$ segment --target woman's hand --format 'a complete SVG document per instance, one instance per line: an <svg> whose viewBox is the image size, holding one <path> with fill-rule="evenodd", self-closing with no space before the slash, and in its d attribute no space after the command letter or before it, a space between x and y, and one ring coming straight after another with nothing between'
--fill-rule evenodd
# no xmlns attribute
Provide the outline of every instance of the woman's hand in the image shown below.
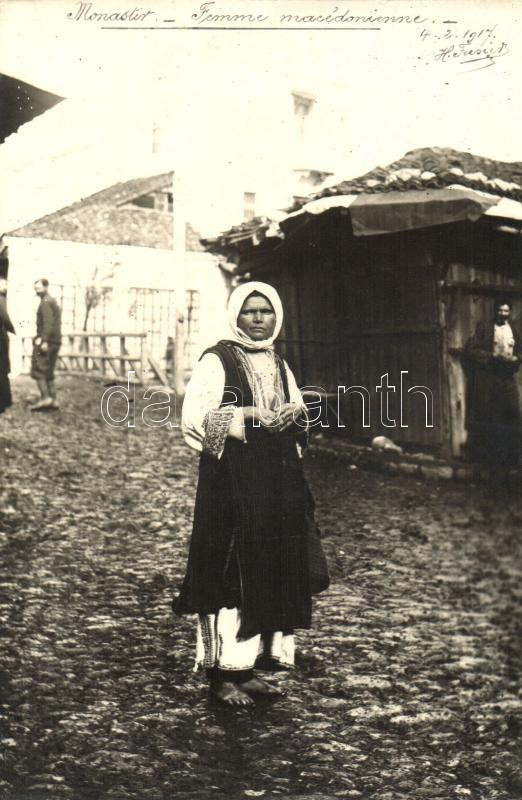
<svg viewBox="0 0 522 800"><path fill-rule="evenodd" d="M513 364L519 362L519 360L517 356L511 355L495 355L497 356L493 356L493 360L494 360L501 363L506 363Z"/></svg>
<svg viewBox="0 0 522 800"><path fill-rule="evenodd" d="M284 431L294 422L294 413L297 407L294 403L282 404L281 408L276 411L266 408L260 409L256 407L244 407L243 412L245 420L254 420L256 425L264 428L269 431L277 433Z"/></svg>
<svg viewBox="0 0 522 800"><path fill-rule="evenodd" d="M295 413L297 409L297 403L287 403L282 406L278 419L279 425L279 431L281 432L289 428L295 421Z"/></svg>
<svg viewBox="0 0 522 800"><path fill-rule="evenodd" d="M244 421L253 420L256 427L263 427L271 430L275 429L275 425L277 418L277 413L267 408L261 409L257 407L244 407L243 410Z"/></svg>

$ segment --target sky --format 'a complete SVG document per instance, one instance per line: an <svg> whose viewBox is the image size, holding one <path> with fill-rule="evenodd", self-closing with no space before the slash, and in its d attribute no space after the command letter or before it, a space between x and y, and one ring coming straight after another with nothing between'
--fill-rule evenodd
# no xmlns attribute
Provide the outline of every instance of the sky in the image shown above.
<svg viewBox="0 0 522 800"><path fill-rule="evenodd" d="M332 169L341 180L398 158L414 147L439 145L452 147L503 160L522 160L522 52L522 0L427 1L377 0L310 0L225 0L208 5L209 13L262 15L268 17L267 26L279 27L282 13L300 17L399 16L417 17L418 22L355 23L356 28L379 26L379 30L347 30L347 23L295 21L296 30L244 30L210 30L199 24L201 0L156 0L138 5L127 0L99 0L85 5L88 15L121 13L136 8L154 25L154 30L118 29L126 23L104 22L79 15L83 4L66 0L0 0L0 71L69 98L93 100L109 108L124 107L137 119L154 105L172 102L173 108L190 109L192 126L207 125L209 107L213 108L216 121L233 96L247 90L260 116L270 115L270 97L282 83L315 92L325 105L336 107L338 140L332 154ZM191 25L198 30L162 29L171 18L181 27ZM198 160L203 166L220 148L209 148ZM325 140L334 135L332 129L324 131Z"/></svg>

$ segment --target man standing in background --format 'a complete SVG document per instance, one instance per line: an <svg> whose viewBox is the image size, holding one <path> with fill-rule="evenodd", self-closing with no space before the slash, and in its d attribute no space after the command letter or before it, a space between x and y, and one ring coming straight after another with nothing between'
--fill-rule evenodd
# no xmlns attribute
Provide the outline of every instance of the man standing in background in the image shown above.
<svg viewBox="0 0 522 800"><path fill-rule="evenodd" d="M469 364L467 415L470 454L474 460L486 462L494 465L517 466L519 462L521 441L521 418L518 392L515 376L522 360L522 338L511 320L512 305L510 299L500 299L494 305L494 318L488 323L479 321L474 335L468 343L465 351Z"/></svg>
<svg viewBox="0 0 522 800"><path fill-rule="evenodd" d="M8 268L7 247L0 254L0 414L12 405L12 401L9 378L10 367L9 356L9 343L8 332L14 333L14 328L9 317L6 301L7 287L7 270Z"/></svg>
<svg viewBox="0 0 522 800"><path fill-rule="evenodd" d="M37 335L33 343L32 366L31 375L36 381L42 398L30 408L34 411L55 410L59 407L56 400L56 392L54 380L54 371L61 343L61 311L56 301L49 293L49 283L47 279L43 278L34 283L35 292L40 298L40 302L37 312Z"/></svg>

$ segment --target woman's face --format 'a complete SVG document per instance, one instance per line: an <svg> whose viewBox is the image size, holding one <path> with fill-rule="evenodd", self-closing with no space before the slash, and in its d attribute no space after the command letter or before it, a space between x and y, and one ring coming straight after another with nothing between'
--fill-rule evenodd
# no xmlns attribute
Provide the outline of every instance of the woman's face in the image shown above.
<svg viewBox="0 0 522 800"><path fill-rule="evenodd" d="M248 297L243 304L237 320L238 328L254 341L262 341L271 337L274 331L276 323L276 316L273 307L267 298L261 295L256 294Z"/></svg>

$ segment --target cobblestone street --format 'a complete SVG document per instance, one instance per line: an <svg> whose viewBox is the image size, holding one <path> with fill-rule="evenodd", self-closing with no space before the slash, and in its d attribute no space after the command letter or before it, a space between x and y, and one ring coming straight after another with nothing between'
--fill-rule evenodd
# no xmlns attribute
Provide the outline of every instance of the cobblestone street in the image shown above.
<svg viewBox="0 0 522 800"><path fill-rule="evenodd" d="M3 800L167 800L171 798L360 798L364 800L515 800L522 796L522 694L519 689L522 605L521 502L514 494L488 493L481 487L384 476L359 470L332 456L309 453L305 461L332 574L332 588L316 601L313 630L299 633L296 671L268 678L286 686L287 696L279 702L233 712L210 702L202 676L193 672L194 620L173 618L169 604L184 569L196 483L197 456L184 445L177 429L145 427L137 415L136 428L110 428L100 416L101 381L61 379L61 412L37 415L28 410L31 381L14 380L15 407L0 418L1 677L0 796Z"/></svg>

